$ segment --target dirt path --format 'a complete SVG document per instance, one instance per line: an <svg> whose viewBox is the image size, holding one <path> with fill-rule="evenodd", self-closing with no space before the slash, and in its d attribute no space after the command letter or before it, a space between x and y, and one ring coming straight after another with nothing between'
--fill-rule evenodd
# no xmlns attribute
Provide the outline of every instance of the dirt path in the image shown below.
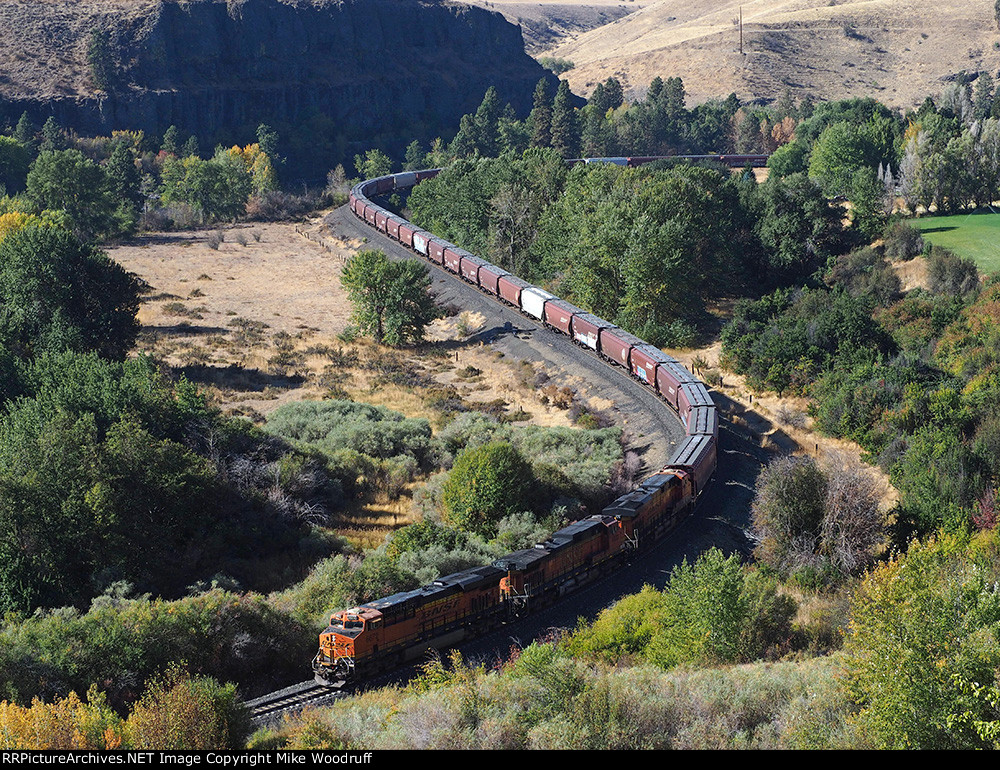
<svg viewBox="0 0 1000 770"><path fill-rule="evenodd" d="M479 410L522 425L571 426L586 416L589 424L616 424L624 426L647 471L656 470L668 460L683 430L659 399L554 333L536 326L512 310L504 310L474 289L441 274L434 279L440 302L467 310L436 321L427 331L432 344L414 349L377 348L364 340L345 342L343 335L350 322L350 306L338 277L345 260L372 235L344 209L298 224L237 225L220 230L149 234L110 250L109 255L148 284L139 315L143 328L136 350L153 356L203 388L223 411L259 422L281 404L304 399L345 398L384 406L440 425L450 410ZM346 512L338 531L363 546L377 545L388 530L410 523L411 503L405 495L397 500L371 504Z"/></svg>
<svg viewBox="0 0 1000 770"><path fill-rule="evenodd" d="M824 435L814 428L815 421L809 414L809 399L795 396L779 396L772 392L762 394L753 392L747 385L744 377L724 370L720 367L721 341L700 349L667 352L682 361L688 369L714 382L713 396L733 431L738 433L773 456L790 454L813 456L820 464L832 467L859 463L864 450L854 442ZM886 474L877 467L863 464L879 485L883 510L890 510L898 500L898 492L891 484Z"/></svg>
<svg viewBox="0 0 1000 770"><path fill-rule="evenodd" d="M483 329L469 340L481 346L481 350L496 359L499 353L503 360L517 362L516 366L523 367L525 362L548 377L547 384L569 389L577 394L577 399L595 412L604 412L610 422L620 425L631 435L631 446L641 455L646 473L658 471L670 458L677 443L684 435L680 420L653 392L576 344L566 336L545 327L512 308L492 299L476 288L438 267L431 267L432 289L438 296L439 302L456 305L481 315L484 320ZM368 237L371 247L382 249L392 258L413 258L414 254L400 244L362 224L344 206L325 218L335 237L350 239ZM539 389L524 388L520 393L530 399L523 408L534 412L533 402L539 398ZM469 352L468 348L460 353L464 358Z"/></svg>

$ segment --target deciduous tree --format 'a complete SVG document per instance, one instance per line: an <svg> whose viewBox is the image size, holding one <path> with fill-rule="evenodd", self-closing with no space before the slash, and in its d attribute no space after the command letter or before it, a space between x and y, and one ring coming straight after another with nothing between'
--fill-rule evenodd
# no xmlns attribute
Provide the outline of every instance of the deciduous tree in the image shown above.
<svg viewBox="0 0 1000 770"><path fill-rule="evenodd" d="M392 261L380 250L360 251L345 264L341 276L341 282L347 290L354 309L352 318L362 330L372 335L377 344L402 345L419 341L427 324L437 316L438 312L430 291L430 280L425 266L416 260Z"/></svg>
<svg viewBox="0 0 1000 770"><path fill-rule="evenodd" d="M354 160L355 167L360 176L365 179L369 179L391 173L392 165L392 161L385 153L378 149L373 148L368 150L362 155L355 155Z"/></svg>
<svg viewBox="0 0 1000 770"><path fill-rule="evenodd" d="M33 163L26 179L26 195L41 209L64 210L72 220L74 228L80 237L87 238L114 233L118 230L118 223L115 218L116 203L104 170L76 149L63 150L43 150Z"/></svg>
<svg viewBox="0 0 1000 770"><path fill-rule="evenodd" d="M97 249L83 244L71 234L57 227L40 223L30 223L6 236L0 243L0 342L22 357L31 357L44 350L95 351L108 358L123 358L131 347L137 333L138 286L135 278Z"/></svg>
<svg viewBox="0 0 1000 770"><path fill-rule="evenodd" d="M1000 606L997 533L993 530L969 540L961 536L942 536L936 541L912 544L905 555L875 569L855 592L846 643L848 671L847 685L860 707L859 721L883 748L950 749L996 748L998 713L996 696L1000 654L996 631L1000 626Z"/></svg>

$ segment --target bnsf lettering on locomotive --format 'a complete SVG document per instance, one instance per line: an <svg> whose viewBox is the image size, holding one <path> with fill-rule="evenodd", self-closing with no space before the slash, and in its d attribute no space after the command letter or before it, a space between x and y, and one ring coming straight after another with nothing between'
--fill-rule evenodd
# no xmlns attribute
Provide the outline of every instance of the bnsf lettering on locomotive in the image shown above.
<svg viewBox="0 0 1000 770"><path fill-rule="evenodd" d="M425 605L423 614L429 616L435 616L444 614L453 611L458 607L460 602L458 597L440 599Z"/></svg>

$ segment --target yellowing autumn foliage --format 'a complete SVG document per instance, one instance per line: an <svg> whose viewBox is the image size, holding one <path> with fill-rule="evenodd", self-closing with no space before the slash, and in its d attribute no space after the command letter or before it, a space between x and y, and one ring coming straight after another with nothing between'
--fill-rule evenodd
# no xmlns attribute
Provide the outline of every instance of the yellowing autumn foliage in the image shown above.
<svg viewBox="0 0 1000 770"><path fill-rule="evenodd" d="M113 141L125 140L134 151L138 152L144 143L146 138L143 130L113 130L111 137Z"/></svg>
<svg viewBox="0 0 1000 770"><path fill-rule="evenodd" d="M243 748L250 726L246 711L237 698L234 685L221 685L208 677L192 677L178 668L171 668L164 677L153 682L125 720L109 706L105 695L94 687L90 689L85 703L74 692L49 704L35 698L29 708L4 701L0 703L0 750L55 750L150 749L191 750Z"/></svg>
<svg viewBox="0 0 1000 770"><path fill-rule="evenodd" d="M91 687L85 703L74 693L52 703L46 703L36 698L30 707L24 707L0 701L0 750L27 750L116 749L122 747L123 721L107 703L103 693Z"/></svg>
<svg viewBox="0 0 1000 770"><path fill-rule="evenodd" d="M0 214L0 241L10 234L24 228L28 224L40 221L39 217L34 215L16 211Z"/></svg>
<svg viewBox="0 0 1000 770"><path fill-rule="evenodd" d="M237 698L234 686L220 684L208 677L194 678L174 667L161 679L152 683L143 697L133 707L125 726L126 741L129 748L175 750L242 749L249 731L249 723L246 712Z"/></svg>
<svg viewBox="0 0 1000 770"><path fill-rule="evenodd" d="M247 172L251 177L254 193L258 194L277 189L277 178L271 158L261 150L259 144L255 143L242 148L234 146L227 151L230 156L241 161Z"/></svg>

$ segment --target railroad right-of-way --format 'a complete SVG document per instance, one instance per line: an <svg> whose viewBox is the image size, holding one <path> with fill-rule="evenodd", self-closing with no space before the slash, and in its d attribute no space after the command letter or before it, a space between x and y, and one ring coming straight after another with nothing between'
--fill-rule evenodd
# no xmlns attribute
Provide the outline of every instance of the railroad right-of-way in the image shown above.
<svg viewBox="0 0 1000 770"><path fill-rule="evenodd" d="M510 307L503 305L444 269L428 265L434 291L442 304L450 304L481 314L486 320L485 327L474 336L473 341L480 340L513 359L541 362L544 370L553 375L557 372L566 380L585 383L586 394L614 402L619 424L632 436L631 449L641 455L644 473L657 471L669 461L678 443L684 439L685 431L677 416L650 390L609 365L594 354L573 343L571 339L548 328ZM337 237L367 240L366 248L379 248L392 259L414 259L414 254L396 241L364 225L344 206L329 214L325 221Z"/></svg>

